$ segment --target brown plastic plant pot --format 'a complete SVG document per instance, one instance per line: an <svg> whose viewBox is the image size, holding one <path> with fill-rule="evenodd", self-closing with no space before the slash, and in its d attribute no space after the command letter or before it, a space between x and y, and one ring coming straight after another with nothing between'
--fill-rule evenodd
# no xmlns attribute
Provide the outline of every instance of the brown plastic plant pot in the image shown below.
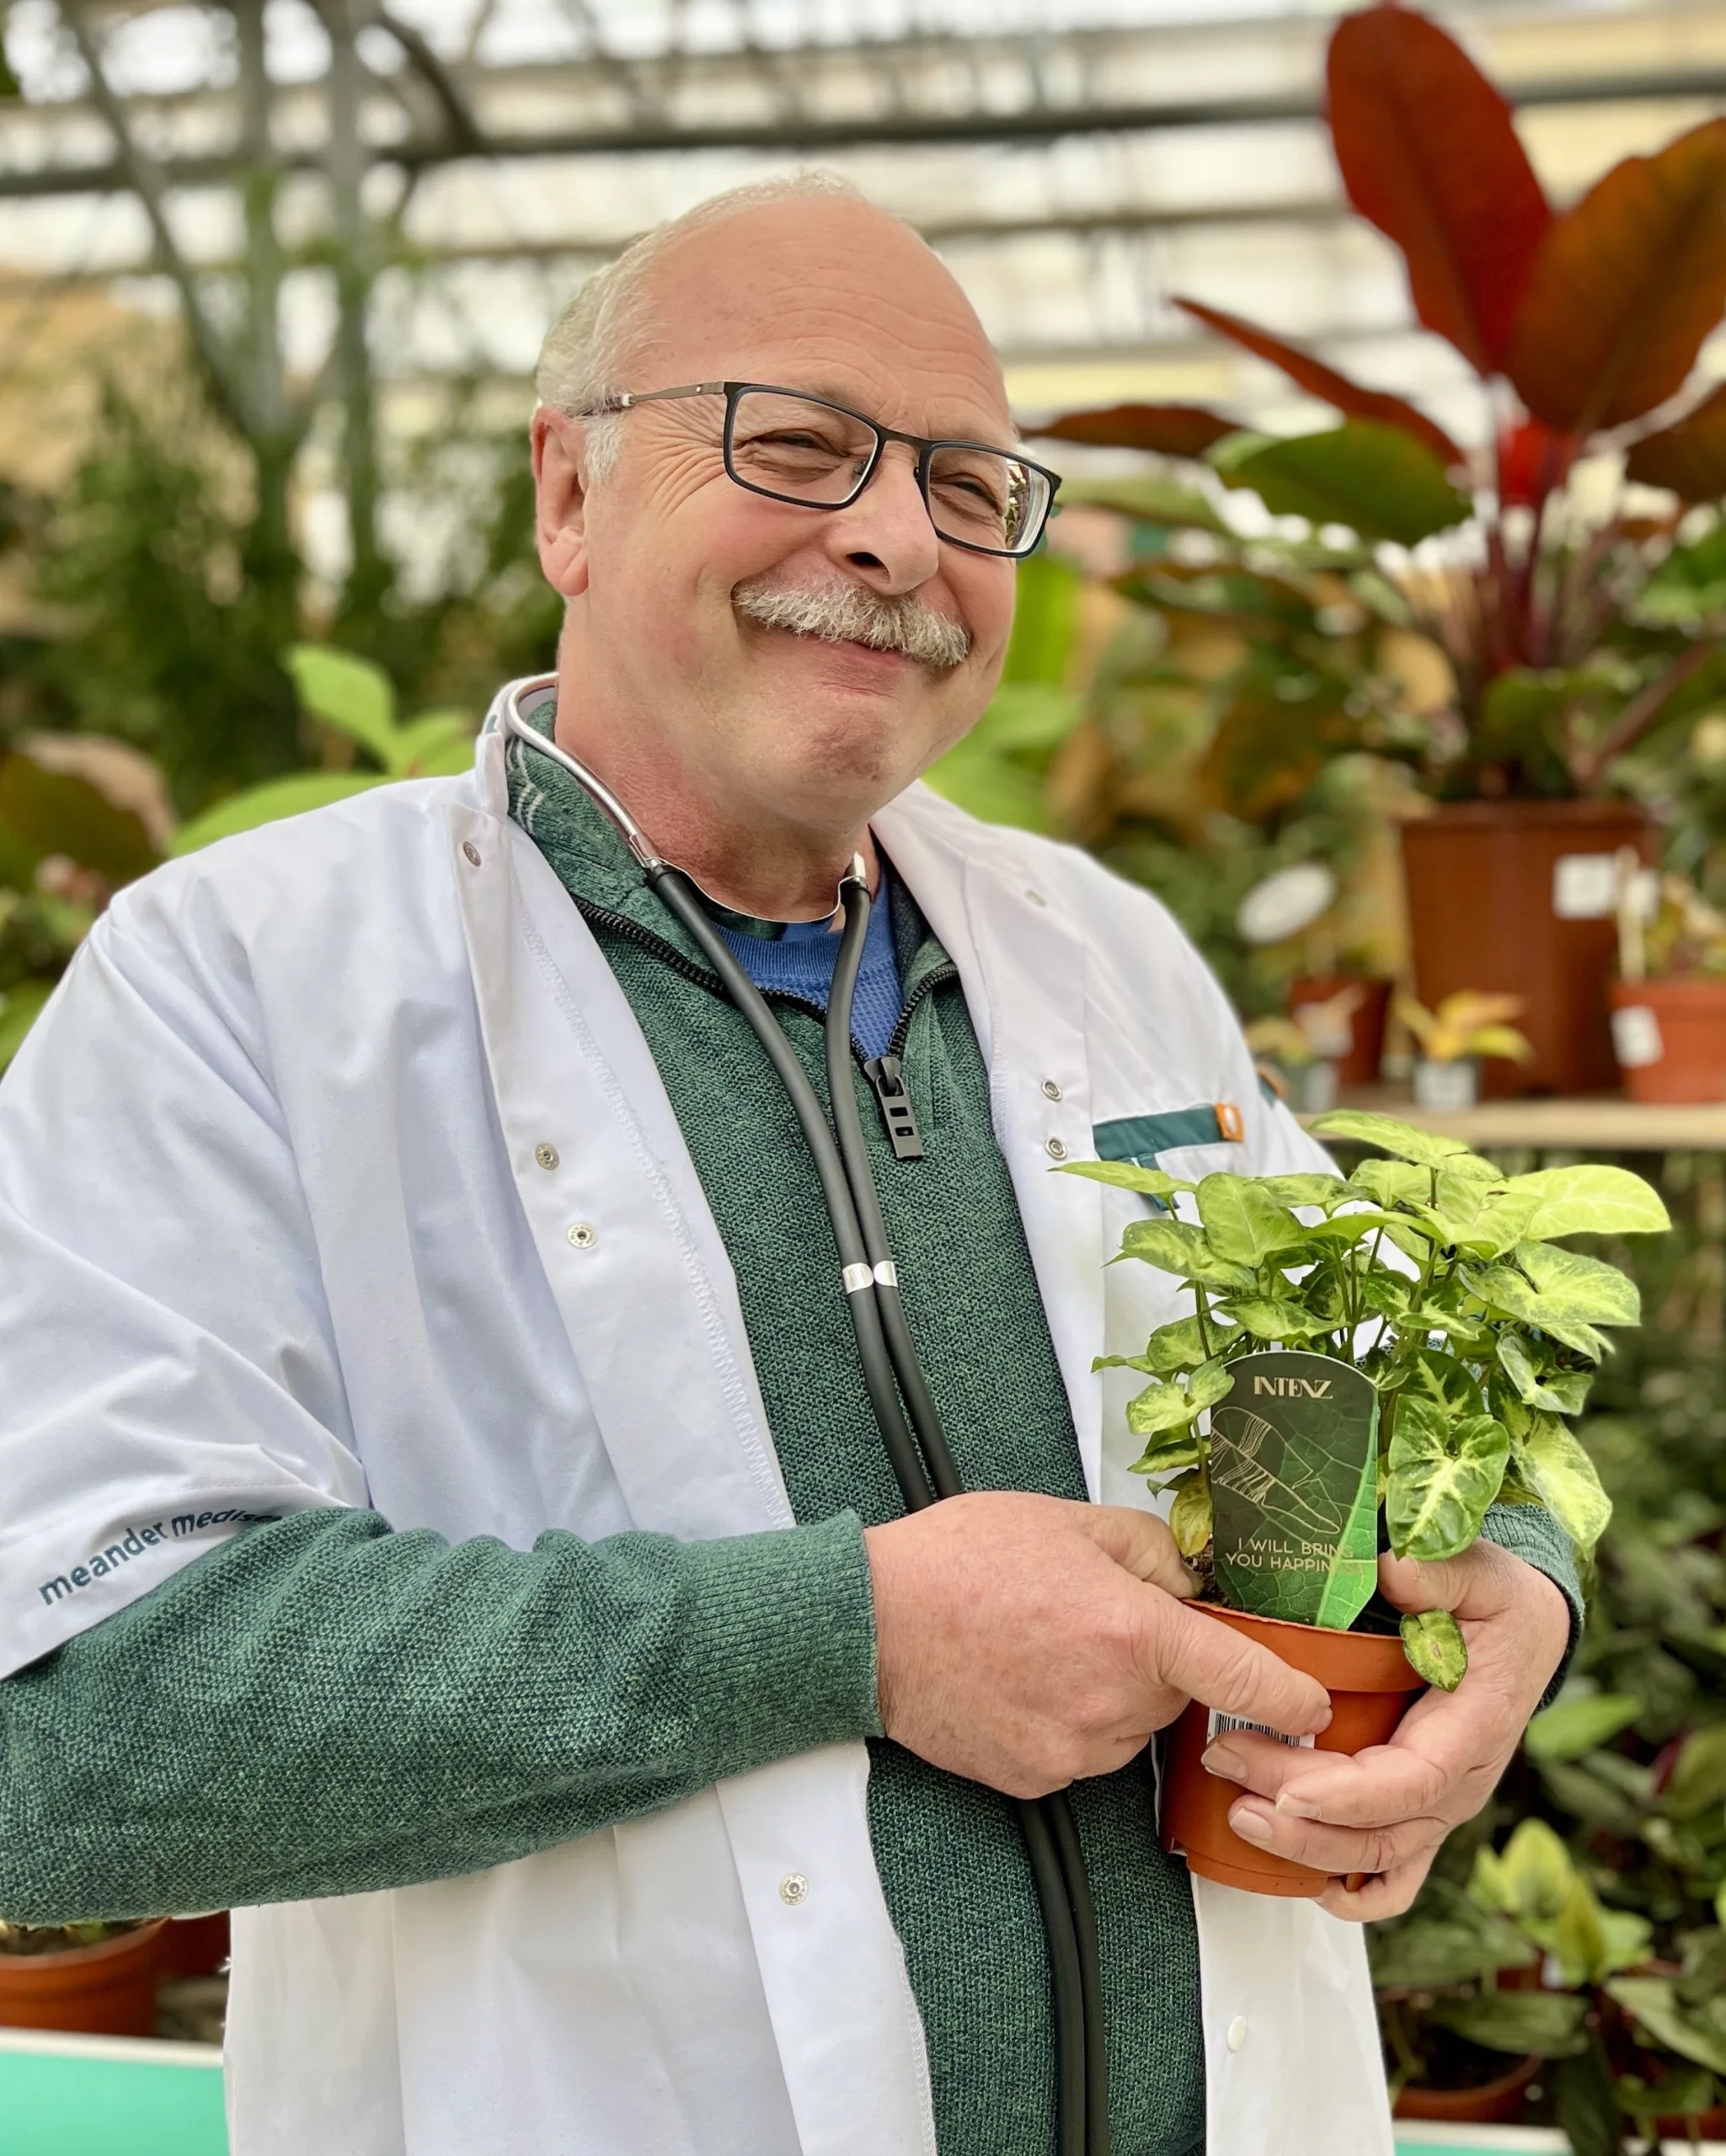
<svg viewBox="0 0 1726 2156"><path fill-rule="evenodd" d="M1612 1027L1625 1091L1634 1100L1667 1105L1726 1102L1726 977L1697 975L1611 984Z"/></svg>
<svg viewBox="0 0 1726 2156"><path fill-rule="evenodd" d="M1349 1632L1255 1616L1214 1604L1192 1603L1187 1606L1269 1648L1288 1665L1317 1678L1330 1694L1333 1721L1316 1739L1316 1749L1351 1754L1388 1741L1423 1682L1407 1662L1399 1636ZM1210 1710L1196 1701L1187 1707L1174 1725L1162 1779L1160 1833L1164 1848L1184 1854L1190 1871L1219 1883L1265 1895L1316 1899L1328 1883L1327 1874L1251 1846L1234 1833L1228 1822L1228 1811L1242 1793L1239 1785L1209 1774L1201 1762L1209 1741Z"/></svg>
<svg viewBox="0 0 1726 2156"><path fill-rule="evenodd" d="M198 1917L169 1919L162 1956L162 1972L169 1978L189 1979L216 1975L230 1956L231 1946L229 1913L224 1910Z"/></svg>
<svg viewBox="0 0 1726 2156"><path fill-rule="evenodd" d="M1349 1048L1337 1064L1337 1081L1344 1086L1371 1086L1379 1081L1392 987L1390 980L1355 974L1297 977L1290 985L1287 997L1291 1017L1308 1005L1327 1003L1351 987L1360 990L1361 1001L1349 1017Z"/></svg>
<svg viewBox="0 0 1726 2156"><path fill-rule="evenodd" d="M112 2036L150 2036L154 2032L156 1993L167 1920L158 1919L119 1935L87 1946L35 1955L0 1953L0 2025Z"/></svg>
<svg viewBox="0 0 1726 2156"><path fill-rule="evenodd" d="M1515 2124L1524 2120L1529 2089L1542 2063L1538 2055L1527 2055L1493 2080L1468 2089L1442 2089L1418 2085L1405 2086L1397 2098L1393 2115L1400 2119L1435 2121Z"/></svg>
<svg viewBox="0 0 1726 2156"><path fill-rule="evenodd" d="M1467 990L1515 994L1523 1005L1515 1022L1534 1049L1529 1062L1488 1059L1481 1070L1483 1095L1574 1094L1611 1090L1617 1075L1607 1011L1607 984L1616 958L1613 857L1621 847L1632 846L1647 862L1656 858L1656 830L1650 816L1632 803L1591 800L1475 801L1446 804L1400 827L1416 993L1429 1010L1451 994Z"/></svg>

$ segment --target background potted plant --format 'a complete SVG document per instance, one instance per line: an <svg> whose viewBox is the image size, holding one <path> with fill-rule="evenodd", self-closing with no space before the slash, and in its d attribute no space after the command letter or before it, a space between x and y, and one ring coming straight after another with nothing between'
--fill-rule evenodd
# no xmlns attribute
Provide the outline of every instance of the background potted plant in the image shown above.
<svg viewBox="0 0 1726 2156"><path fill-rule="evenodd" d="M1643 920L1643 878L1622 875L1618 908L1619 974L1611 988L1613 1041L1626 1090L1632 1098L1651 1102L1684 1103L1726 1101L1726 917L1702 898L1689 878L1670 873L1659 878L1652 919Z"/></svg>
<svg viewBox="0 0 1726 2156"><path fill-rule="evenodd" d="M1360 1001L1360 991L1350 983L1326 1001L1304 1003L1290 1017L1269 1016L1249 1022L1245 1030L1246 1040L1262 1065L1269 1065L1277 1087L1296 1112L1322 1113L1335 1106L1341 1063L1352 1044L1351 1021Z"/></svg>
<svg viewBox="0 0 1726 2156"><path fill-rule="evenodd" d="M1472 1545L1493 1502L1543 1502L1583 1555L1591 1550L1611 1513L1595 1470L1569 1429L1607 1342L1599 1327L1638 1322L1637 1288L1616 1267L1563 1246L1574 1234L1656 1232L1670 1225L1658 1194L1622 1168L1580 1166L1510 1177L1460 1144L1383 1117L1339 1110L1314 1125L1322 1134L1382 1149L1343 1180L1314 1173L1255 1178L1216 1173L1196 1184L1125 1162L1080 1162L1063 1170L1158 1199L1165 1211L1128 1225L1120 1251L1183 1281L1194 1310L1152 1334L1141 1354L1098 1364L1140 1370L1149 1381L1127 1408L1129 1427L1147 1442L1136 1468L1171 1495L1170 1524L1179 1548L1202 1569L1206 1614L1258 1639L1328 1684L1333 1715L1319 1747L1352 1751L1385 1739L1423 1682L1453 1689L1466 1671L1466 1645L1455 1620L1441 1611L1400 1619L1375 1601L1380 1534L1398 1555L1446 1559ZM1267 1893L1317 1895L1321 1875L1248 1847L1226 1826L1230 1792L1200 1764L1216 1719L1195 1706L1175 1725L1163 1785L1162 1833L1203 1875Z"/></svg>
<svg viewBox="0 0 1726 2156"><path fill-rule="evenodd" d="M1479 1065L1483 1059L1494 1058L1526 1062L1534 1053L1526 1036L1508 1022L1520 1013L1520 997L1464 990L1445 997L1432 1011L1411 997L1399 996L1394 1003L1397 1015L1413 1036L1419 1049L1413 1071L1414 1097L1419 1105L1435 1110L1461 1110L1473 1106L1478 1097Z"/></svg>
<svg viewBox="0 0 1726 2156"><path fill-rule="evenodd" d="M51 1927L19 1926L0 1920L0 2025L115 2036L149 2036L154 2030L156 1987L161 1971L165 1919L138 1923L93 1923Z"/></svg>
<svg viewBox="0 0 1726 2156"><path fill-rule="evenodd" d="M1530 2086L1544 2064L1551 2065L1560 2115L1584 2105L1608 2073L1600 2027L1602 1986L1647 1959L1652 1928L1643 1918L1603 1906L1559 1836L1545 1821L1532 1817L1520 1822L1500 1852L1486 1844L1476 1849L1466 1887L1440 1876L1408 1916L1374 1930L1370 1945L1398 2116L1512 2123L1523 2116Z"/></svg>
<svg viewBox="0 0 1726 2156"><path fill-rule="evenodd" d="M1485 446L1470 451L1407 400L1358 382L1255 325L1192 299L1176 302L1213 331L1269 361L1342 416L1341 424L1299 437L1269 439L1197 407L1139 405L1067 415L1046 431L1068 440L1130 447L1203 466L1224 488L1251 489L1272 513L1304 517L1318 542L1346 526L1371 557L1346 578L1354 603L1423 635L1449 660L1452 695L1429 728L1421 776L1440 808L1403 828L1417 990L1429 1006L1471 984L1521 996L1534 1056L1523 1066L1499 1065L1488 1090L1595 1090L1613 1082L1605 985L1611 959L1612 857L1623 845L1651 854L1653 830L1640 809L1608 794L1618 760L1652 732L1719 699L1718 594L1672 544L1681 510L1650 520L1626 506L1622 479L1666 489L1681 505L1726 494L1726 391L1691 381L1699 349L1726 307L1726 235L1717 211L1726 182L1726 120L1706 121L1653 156L1625 159L1566 211L1552 211L1517 136L1507 103L1450 36L1414 10L1381 5L1343 19L1329 45L1328 120L1349 199L1403 252L1416 316L1460 353L1481 382ZM1620 475L1603 508L1573 479L1585 458ZM1684 627L1661 598L1688 592ZM1681 396L1691 407L1669 424L1654 423Z"/></svg>

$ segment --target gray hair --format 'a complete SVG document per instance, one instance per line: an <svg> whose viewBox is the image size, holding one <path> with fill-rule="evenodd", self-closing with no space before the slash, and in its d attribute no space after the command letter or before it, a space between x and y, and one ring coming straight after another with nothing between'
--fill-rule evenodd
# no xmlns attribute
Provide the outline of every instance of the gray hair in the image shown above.
<svg viewBox="0 0 1726 2156"><path fill-rule="evenodd" d="M852 184L831 170L817 169L727 189L641 236L587 280L557 317L542 343L534 380L538 402L569 414L584 411L633 386L623 379L622 370L651 328L651 313L647 289L652 270L663 254L685 237L745 211L784 200L842 198L861 202L867 199ZM621 414L610 414L586 421L590 485L602 478L615 463L622 440Z"/></svg>

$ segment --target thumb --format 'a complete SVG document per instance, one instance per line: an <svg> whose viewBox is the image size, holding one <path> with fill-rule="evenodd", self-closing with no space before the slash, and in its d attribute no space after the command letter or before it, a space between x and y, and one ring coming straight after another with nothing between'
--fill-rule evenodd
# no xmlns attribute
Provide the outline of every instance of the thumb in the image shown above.
<svg viewBox="0 0 1726 2156"><path fill-rule="evenodd" d="M1472 1620L1494 1615L1504 1604L1505 1582L1494 1545L1477 1543L1455 1559L1428 1561L1381 1554L1378 1561L1379 1587L1392 1605L1406 1614L1442 1609Z"/></svg>
<svg viewBox="0 0 1726 2156"><path fill-rule="evenodd" d="M1086 1505L1080 1508L1080 1529L1114 1561L1139 1580L1158 1588L1180 1600L1192 1598L1197 1591L1197 1583L1183 1560L1167 1524L1154 1513L1123 1506Z"/></svg>

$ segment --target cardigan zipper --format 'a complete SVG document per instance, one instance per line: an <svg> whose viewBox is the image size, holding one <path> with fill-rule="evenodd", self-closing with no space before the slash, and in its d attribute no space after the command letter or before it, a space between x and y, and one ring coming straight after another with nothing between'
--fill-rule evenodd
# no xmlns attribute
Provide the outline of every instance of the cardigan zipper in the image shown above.
<svg viewBox="0 0 1726 2156"><path fill-rule="evenodd" d="M901 1057L917 1010L932 990L958 979L957 969L949 961L932 969L906 998L886 1052L881 1057L868 1057L853 1039L851 1044L853 1058L871 1085L895 1161L924 1158L924 1150L910 1094L903 1078ZM575 905L590 926L603 928L657 957L682 977L724 1001L729 1001L719 976L689 958L670 942L628 918L573 894ZM823 1020L824 1009L810 1000L785 990L768 988L761 991L768 1002Z"/></svg>

